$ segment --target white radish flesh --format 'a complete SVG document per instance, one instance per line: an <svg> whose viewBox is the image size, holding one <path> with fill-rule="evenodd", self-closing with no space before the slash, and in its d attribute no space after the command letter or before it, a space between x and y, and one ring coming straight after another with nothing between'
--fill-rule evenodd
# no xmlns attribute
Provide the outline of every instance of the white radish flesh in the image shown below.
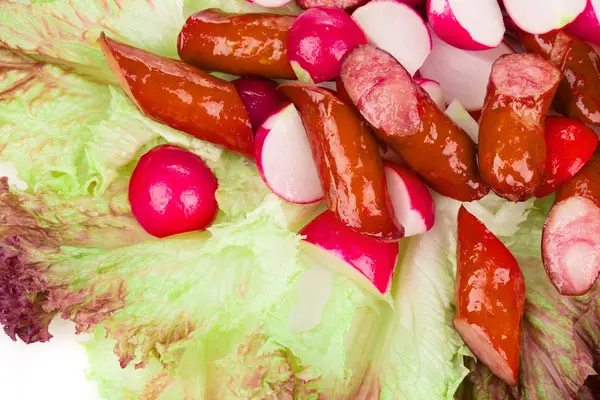
<svg viewBox="0 0 600 400"><path fill-rule="evenodd" d="M587 5L583 12L568 26L567 30L571 33L583 40L589 41L600 45L600 0L587 0Z"/></svg>
<svg viewBox="0 0 600 400"><path fill-rule="evenodd" d="M506 11L514 23L522 30L534 34L542 34L562 28L576 19L585 9L587 0L504 0L504 4Z"/></svg>
<svg viewBox="0 0 600 400"><path fill-rule="evenodd" d="M493 63L502 55L513 53L512 49L504 43L493 49L481 51L467 51L451 46L440 39L430 28L433 46L431 52L419 70L421 77L439 82L444 90L446 101L450 102L456 99L469 111L477 111L483 107L488 83Z"/></svg>
<svg viewBox="0 0 600 400"><path fill-rule="evenodd" d="M428 7L428 20L438 36L447 43L455 47L467 50L483 50L497 47L503 40L505 29L501 10L496 0L473 0L469 1L459 0L430 0Z"/></svg>
<svg viewBox="0 0 600 400"><path fill-rule="evenodd" d="M412 236L424 233L428 231L433 227L435 220L435 204L430 192L418 177L408 170L391 163L386 163L385 168L385 173L388 191L397 225L404 227L406 237Z"/></svg>
<svg viewBox="0 0 600 400"><path fill-rule="evenodd" d="M303 123L298 112L292 104L287 104L267 119L258 130L255 143L255 157L260 174L267 186L278 196L290 202L300 204L307 204L316 202L322 199L324 195Z"/></svg>
<svg viewBox="0 0 600 400"><path fill-rule="evenodd" d="M414 81L426 91L430 97L436 104L440 109L444 109L445 105L446 105L444 97L443 89L439 83L433 80L420 78L415 78Z"/></svg>
<svg viewBox="0 0 600 400"><path fill-rule="evenodd" d="M419 14L411 7L398 0L374 0L355 10L352 17L366 34L370 43L388 52L398 60L412 76L419 69L429 54L432 46L431 38L425 23Z"/></svg>
<svg viewBox="0 0 600 400"><path fill-rule="evenodd" d="M390 289L395 266L397 262L399 248L398 243L386 243L363 235L347 227L335 217L331 211L325 211L301 230L299 234L305 236L301 246L306 254L328 268L347 276L366 290L379 296L386 295Z"/></svg>
<svg viewBox="0 0 600 400"><path fill-rule="evenodd" d="M293 0L247 0L248 2L256 4L263 7L270 8L274 8L281 7L291 2Z"/></svg>
<svg viewBox="0 0 600 400"><path fill-rule="evenodd" d="M457 100L453 100L445 111L446 115L457 125L465 131L470 137L474 143L478 144L479 126L477 122L461 104Z"/></svg>

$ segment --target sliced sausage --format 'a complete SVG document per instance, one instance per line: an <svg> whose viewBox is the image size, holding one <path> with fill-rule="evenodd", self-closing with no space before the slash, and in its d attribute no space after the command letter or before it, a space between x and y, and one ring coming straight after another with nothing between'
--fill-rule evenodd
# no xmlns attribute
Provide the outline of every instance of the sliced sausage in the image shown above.
<svg viewBox="0 0 600 400"><path fill-rule="evenodd" d="M210 75L190 65L177 60L159 56L113 40L102 34L100 38L100 44L110 68L116 75L122 88L141 111L149 117L176 129L180 130L198 138L240 153L253 159L253 133L248 114L233 84Z"/></svg>
<svg viewBox="0 0 600 400"><path fill-rule="evenodd" d="M465 131L454 124L447 115L442 112L420 86L414 83L407 71L388 53L371 45L363 45L352 50L343 63L341 77L346 92L376 135L390 145L395 152L436 191L446 196L462 201L470 201L479 199L489 192L489 188L479 176L476 158L476 146Z"/></svg>
<svg viewBox="0 0 600 400"><path fill-rule="evenodd" d="M234 14L226 13L217 9L207 9L189 16L178 38L178 50L181 60L208 71L218 71L243 76L258 76L268 78L297 79L289 62L287 51L288 33L296 17L273 14Z"/></svg>
<svg viewBox="0 0 600 400"><path fill-rule="evenodd" d="M546 162L546 145L544 139L544 120L561 78L560 71L537 54L514 54L501 56L493 65L486 98L480 121L479 140L479 164L482 177L498 195L512 201L523 201L531 197L534 192L541 184Z"/></svg>
<svg viewBox="0 0 600 400"><path fill-rule="evenodd" d="M307 132L313 155L324 190L327 205L345 225L363 234L384 240L397 240L403 237L404 229L394 224L391 203L387 194L384 169L383 164L378 152L378 144L353 109L326 89L302 84L291 83L279 86L279 90L292 101L300 113Z"/></svg>

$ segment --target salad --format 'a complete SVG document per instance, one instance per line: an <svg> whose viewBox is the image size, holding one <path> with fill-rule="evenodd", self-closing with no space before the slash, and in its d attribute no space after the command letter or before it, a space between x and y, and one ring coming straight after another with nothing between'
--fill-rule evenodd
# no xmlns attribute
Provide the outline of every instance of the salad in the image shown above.
<svg viewBox="0 0 600 400"><path fill-rule="evenodd" d="M53 340L47 326L57 317L75 322L77 332L91 334L84 345L90 365L88 376L104 399L208 400L227 399L595 399L600 392L600 294L600 155L597 132L600 121L600 7L595 0L503 1L297 0L4 0L0 10L0 322L9 338L29 344Z"/></svg>

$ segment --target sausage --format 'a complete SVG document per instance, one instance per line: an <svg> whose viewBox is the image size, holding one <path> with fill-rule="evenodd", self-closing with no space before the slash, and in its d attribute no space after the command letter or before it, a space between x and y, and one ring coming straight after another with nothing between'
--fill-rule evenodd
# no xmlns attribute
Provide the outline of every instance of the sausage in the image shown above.
<svg viewBox="0 0 600 400"><path fill-rule="evenodd" d="M177 60L159 56L113 40L102 34L100 38L100 45L111 69L117 77L122 88L141 111L149 117L157 121L201 139L237 152L251 159L254 157L253 132L248 114L233 84L210 75L192 66Z"/></svg>
<svg viewBox="0 0 600 400"><path fill-rule="evenodd" d="M352 108L341 101L334 94L322 88L296 83L282 84L278 89L293 102L299 111L306 130L321 181L323 185L327 207L336 214L337 218L347 226L363 234L383 240L392 241L402 239L405 229L395 226L390 200L387 193L383 163L378 152L378 146L374 138Z"/></svg>
<svg viewBox="0 0 600 400"><path fill-rule="evenodd" d="M217 9L207 9L189 16L178 37L178 52L181 60L208 71L218 71L243 76L258 76L268 78L297 79L290 64L287 53L287 43L289 31L296 17L273 14L234 14L226 13Z"/></svg>
<svg viewBox="0 0 600 400"><path fill-rule="evenodd" d="M457 275L456 280L456 311L453 324L467 345L484 364L488 366L493 373L510 385L516 385L518 380L519 361L521 338L521 322L524 312L526 288L523 275L515 258L499 239L485 227L483 223L461 206L458 217Z"/></svg>
<svg viewBox="0 0 600 400"><path fill-rule="evenodd" d="M562 295L581 295L586 293L592 288L600 273L600 151L596 151L592 157L583 167L568 183L557 190L554 204L545 221L542 236L542 257L545 269L552 283Z"/></svg>
<svg viewBox="0 0 600 400"><path fill-rule="evenodd" d="M557 111L571 118L590 124L600 125L600 55L588 44L563 31L556 31L541 35L534 35L518 30L519 39L528 52L533 52L541 55L560 69L564 76L559 86L554 103Z"/></svg>
<svg viewBox="0 0 600 400"><path fill-rule="evenodd" d="M502 56L493 64L485 102L480 120L479 141L479 163L481 175L497 194L511 201L523 201L529 198L541 184L546 162L546 145L544 139L544 120L561 78L560 71L537 54L514 54Z"/></svg>
<svg viewBox="0 0 600 400"><path fill-rule="evenodd" d="M458 127L436 105L422 88L413 82L407 71L388 53L371 45L363 45L352 50L346 58L342 66L341 78L345 89L349 97L378 137L389 144L396 153L437 192L460 201L470 201L480 199L488 193L489 188L480 177L477 169L476 146L464 130Z"/></svg>
<svg viewBox="0 0 600 400"><path fill-rule="evenodd" d="M371 0L296 0L297 5L304 9L307 9L317 7L331 7L343 9L345 11L352 11L358 7L363 5L369 2Z"/></svg>

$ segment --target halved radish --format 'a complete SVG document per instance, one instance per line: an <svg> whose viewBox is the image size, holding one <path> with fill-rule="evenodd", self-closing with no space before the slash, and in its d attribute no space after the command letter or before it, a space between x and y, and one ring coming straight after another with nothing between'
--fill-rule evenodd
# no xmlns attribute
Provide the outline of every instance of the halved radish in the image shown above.
<svg viewBox="0 0 600 400"><path fill-rule="evenodd" d="M415 78L414 81L425 90L440 109L444 109L446 103L445 102L443 89L439 83L433 80L421 78Z"/></svg>
<svg viewBox="0 0 600 400"><path fill-rule="evenodd" d="M387 243L363 235L347 227L335 217L335 214L330 211L325 211L301 230L299 234L306 237L302 242L304 252L325 266L350 277L364 289L377 295L386 295L390 289L395 266L397 262L399 248L398 243Z"/></svg>
<svg viewBox="0 0 600 400"><path fill-rule="evenodd" d="M255 157L260 174L267 186L278 196L292 203L303 204L313 203L323 199L324 194L303 123L298 112L293 104L289 103L273 114L262 124L257 133L255 143Z"/></svg>
<svg viewBox="0 0 600 400"><path fill-rule="evenodd" d="M248 2L256 4L263 7L270 8L274 8L281 7L291 2L293 0L247 0Z"/></svg>
<svg viewBox="0 0 600 400"><path fill-rule="evenodd" d="M453 122L465 131L470 137L474 143L478 144L479 126L477 122L469 112L456 100L452 101L445 111L446 115L448 115Z"/></svg>
<svg viewBox="0 0 600 400"><path fill-rule="evenodd" d="M416 73L430 53L432 47L431 38L423 19L414 9L398 0L373 0L365 5L357 8L351 16L364 31L370 43L388 52L398 60L412 76Z"/></svg>
<svg viewBox="0 0 600 400"><path fill-rule="evenodd" d="M567 28L568 31L583 40L589 41L600 45L600 0L587 0L587 4L584 10Z"/></svg>
<svg viewBox="0 0 600 400"><path fill-rule="evenodd" d="M420 179L409 170L388 162L385 163L385 173L388 191L391 200L395 218L398 226L403 226L405 230L405 237L412 236L424 233L428 231L433 227L435 220L435 204L430 192Z"/></svg>
<svg viewBox="0 0 600 400"><path fill-rule="evenodd" d="M483 105L492 65L501 55L513 53L512 49L504 43L493 49L480 51L472 51L462 50L448 44L439 38L429 26L433 45L432 50L419 71L421 77L438 81L444 90L446 101L450 102L456 99L469 111L481 110Z"/></svg>
<svg viewBox="0 0 600 400"><path fill-rule="evenodd" d="M429 0L428 7L428 20L437 35L447 43L455 47L467 50L483 50L496 47L502 42L505 31L502 13L497 0L477 0L473 1L453 0Z"/></svg>
<svg viewBox="0 0 600 400"><path fill-rule="evenodd" d="M555 30L560 29L575 20L584 10L586 6L586 0L503 0L506 11L516 25L524 31L534 34L543 34Z"/></svg>
<svg viewBox="0 0 600 400"><path fill-rule="evenodd" d="M233 80L232 83L236 88L249 115L255 133L267 117L282 107L286 102L284 98L276 91L277 87L276 83L267 79L255 77L244 77Z"/></svg>

